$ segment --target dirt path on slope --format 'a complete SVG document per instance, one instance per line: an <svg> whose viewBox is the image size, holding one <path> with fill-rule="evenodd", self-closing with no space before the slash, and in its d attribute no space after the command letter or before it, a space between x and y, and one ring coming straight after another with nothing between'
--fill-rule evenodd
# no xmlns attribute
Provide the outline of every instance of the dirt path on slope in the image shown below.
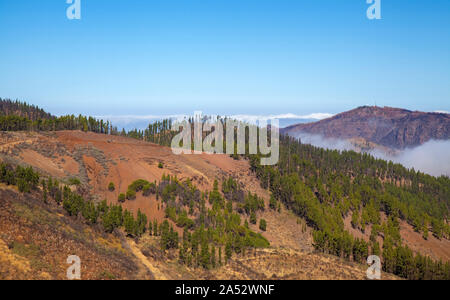
<svg viewBox="0 0 450 300"><path fill-rule="evenodd" d="M0 144L0 152L8 151L12 148L13 148L18 145L23 144L30 144L35 140L31 139L26 139L28 140L20 141L9 142L2 144Z"/></svg>
<svg viewBox="0 0 450 300"><path fill-rule="evenodd" d="M137 258L137 259L147 267L153 275L156 281L157 280L168 280L168 279L159 269L155 267L141 251L133 240L127 240L128 245L129 245L132 252Z"/></svg>

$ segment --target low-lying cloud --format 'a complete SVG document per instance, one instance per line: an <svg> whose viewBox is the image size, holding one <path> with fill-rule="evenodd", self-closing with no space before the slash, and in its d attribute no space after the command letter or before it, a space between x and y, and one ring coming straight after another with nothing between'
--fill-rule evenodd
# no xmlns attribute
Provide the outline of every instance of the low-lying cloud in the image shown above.
<svg viewBox="0 0 450 300"><path fill-rule="evenodd" d="M450 140L430 140L424 144L413 148L410 148L400 151L395 154L390 154L378 149L367 152L375 157L386 160L391 161L395 163L399 163L408 168L413 168L422 172L435 176L439 176L443 175L450 176ZM323 136L300 133L296 137L301 139L303 143L312 145L323 148L343 151L344 150L357 150L353 144L346 140L330 138L324 138Z"/></svg>
<svg viewBox="0 0 450 300"><path fill-rule="evenodd" d="M326 113L315 113L303 115L289 113L285 114L261 115L240 114L232 115L226 115L222 116L254 124L261 120L268 121L276 119L280 120L280 127L283 127L299 123L310 122L316 121L332 117L334 114ZM144 129L148 127L149 123L164 119L181 120L186 119L193 116L194 112L190 115L177 114L169 115L112 115L96 116L96 118L110 121L116 126L120 128L124 128L128 130L133 129Z"/></svg>
<svg viewBox="0 0 450 300"><path fill-rule="evenodd" d="M432 140L420 146L413 148L406 149L399 154L395 156L379 157L389 160L400 163L408 168L413 168L422 172L435 176L445 175L450 177L450 140Z"/></svg>
<svg viewBox="0 0 450 300"><path fill-rule="evenodd" d="M309 144L326 149L337 150L343 151L344 150L356 150L356 149L349 141L341 139L331 138L326 138L320 135L317 135L302 133L296 135L296 138L300 138L302 143L307 144Z"/></svg>

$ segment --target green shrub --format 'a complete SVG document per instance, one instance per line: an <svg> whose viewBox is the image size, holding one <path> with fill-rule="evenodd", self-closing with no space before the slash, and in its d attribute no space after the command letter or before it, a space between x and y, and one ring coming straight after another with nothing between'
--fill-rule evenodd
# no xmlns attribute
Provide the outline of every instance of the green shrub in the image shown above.
<svg viewBox="0 0 450 300"><path fill-rule="evenodd" d="M146 197L151 195L152 194L156 194L156 185L153 183L148 183L150 184L146 184L143 188L143 195L146 196Z"/></svg>
<svg viewBox="0 0 450 300"><path fill-rule="evenodd" d="M260 222L259 229L263 231L266 231L267 227L267 224L265 219L260 219Z"/></svg>
<svg viewBox="0 0 450 300"><path fill-rule="evenodd" d="M122 193L118 196L118 201L121 203L125 202L126 198L126 195Z"/></svg>
<svg viewBox="0 0 450 300"><path fill-rule="evenodd" d="M191 229L194 227L195 223L192 219L188 218L186 211L183 211L179 216L176 222L177 226L189 229Z"/></svg>
<svg viewBox="0 0 450 300"><path fill-rule="evenodd" d="M30 186L24 179L20 178L17 181L17 185L20 192L25 193L29 193L31 188L30 187Z"/></svg>
<svg viewBox="0 0 450 300"><path fill-rule="evenodd" d="M77 178L70 178L68 182L69 182L69 185L75 185L77 186L81 184L81 181Z"/></svg>
<svg viewBox="0 0 450 300"><path fill-rule="evenodd" d="M112 182L110 182L108 186L108 190L111 192L115 191L115 184Z"/></svg>
<svg viewBox="0 0 450 300"><path fill-rule="evenodd" d="M171 220L175 222L177 221L177 217L176 208L174 207L170 207L170 206L166 208L165 213L165 217L170 219Z"/></svg>
<svg viewBox="0 0 450 300"><path fill-rule="evenodd" d="M130 200L134 200L136 197L136 192L135 190L131 190L131 189L127 191L126 195L126 199Z"/></svg>
<svg viewBox="0 0 450 300"><path fill-rule="evenodd" d="M161 162L159 162L158 167L158 168L163 169L164 167L163 163Z"/></svg>
<svg viewBox="0 0 450 300"><path fill-rule="evenodd" d="M257 218L255 212L251 212L250 217L250 223L253 224L257 224Z"/></svg>
<svg viewBox="0 0 450 300"><path fill-rule="evenodd" d="M265 238L260 234L259 233L257 234L251 231L250 231L248 235L248 242L247 246L255 248L266 248L270 246L270 244L266 238Z"/></svg>
<svg viewBox="0 0 450 300"><path fill-rule="evenodd" d="M128 190L132 190L136 192L142 191L145 185L151 184L147 181L142 179L139 179L133 182L133 183L129 185Z"/></svg>

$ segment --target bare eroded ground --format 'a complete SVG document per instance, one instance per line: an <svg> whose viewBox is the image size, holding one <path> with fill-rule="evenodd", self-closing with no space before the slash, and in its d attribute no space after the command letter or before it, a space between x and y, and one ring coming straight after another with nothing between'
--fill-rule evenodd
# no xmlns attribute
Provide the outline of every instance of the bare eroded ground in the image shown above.
<svg viewBox="0 0 450 300"><path fill-rule="evenodd" d="M59 179L66 182L73 177L79 178L85 186L89 187L96 200L106 199L111 203L116 203L119 193L125 193L129 184L138 179L144 179L151 182L160 180L163 174L175 175L180 179L190 178L198 188L204 191L211 190L215 179L221 180L231 175L243 184L245 190L255 193L264 198L268 208L269 193L260 187L259 181L249 172L249 163L244 160L235 160L226 155L174 155L169 148L163 147L134 139L74 131L63 131L54 133L40 133L0 132L0 159L14 163L31 165L42 173ZM205 271L191 270L176 263L176 258L168 259L152 254L156 250L150 237L146 237L137 244L129 240L123 246L126 253L131 254L141 262L135 266L138 277L146 277L145 267L152 278L169 279L221 278L238 279L268 279L272 278L295 279L365 279L365 268L343 262L336 258L315 254L313 252L310 230L303 222L283 207L280 213L268 209L259 213L258 218L265 218L268 224L267 231L262 233L271 243L271 249L261 250L255 255L247 254L243 257L236 257L227 265L213 271ZM154 197L144 197L138 193L136 200L126 201L124 207L135 212L140 209L152 220L162 221L164 214ZM446 244L435 244L424 245L424 250L431 246L431 254L442 255L448 250ZM18 259L15 267L25 269L27 265ZM107 188L110 181L117 187L112 193ZM117 277L130 277L129 271L117 274ZM439 247L443 252L434 252L434 247ZM13 254L8 252L5 259L11 258ZM410 240L419 247L421 242ZM157 167L160 162L165 166L161 169ZM254 231L260 232L256 226L251 226ZM14 237L9 235L9 245ZM5 246L0 243L0 248Z"/></svg>

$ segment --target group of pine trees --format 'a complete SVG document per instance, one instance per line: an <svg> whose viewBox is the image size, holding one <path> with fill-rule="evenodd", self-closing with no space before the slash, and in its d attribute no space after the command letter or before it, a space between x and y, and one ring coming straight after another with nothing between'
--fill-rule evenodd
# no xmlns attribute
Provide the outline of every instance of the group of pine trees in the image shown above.
<svg viewBox="0 0 450 300"><path fill-rule="evenodd" d="M0 98L0 131L49 131L72 130L80 130L80 131L121 136L125 136L167 146L170 146L172 140L176 133L171 130L172 123L172 119L165 119L151 123L145 130L141 130L135 129L127 131L123 129L120 131L108 121L92 117L70 115L56 117L36 106L23 102Z"/></svg>
<svg viewBox="0 0 450 300"><path fill-rule="evenodd" d="M264 202L255 195L245 193L233 178L224 181L222 185L222 195L217 179L214 183L213 190L209 192L202 192L188 179L182 182L173 176L164 175L159 183L150 183L144 180L137 180L129 186L128 190L145 193L146 186L150 186L151 193L155 195L165 213L165 220L160 226L149 223L149 231L161 237L161 250L178 249L180 262L195 267L213 268L230 259L233 253L242 254L252 248L268 247L269 243L263 236L250 230L247 219L243 222L239 207L243 207L242 213L251 219L254 212L258 210L264 209ZM178 244L178 235L173 225L184 229L183 240ZM262 228L266 229L266 221L262 220Z"/></svg>
<svg viewBox="0 0 450 300"><path fill-rule="evenodd" d="M430 234L439 239L450 238L450 227L448 223L450 199L450 180L447 176L435 177L390 162L375 158L369 154L347 151L327 150L304 144L299 140L286 136L280 136L280 160L276 166L260 166L261 155L244 155L250 160L251 169L259 179L263 187L271 191L270 209L279 210L281 203L301 217L314 229L314 241L317 250L360 262L369 254L382 255L385 270L406 278L417 279L450 278L448 264L415 254L402 243L399 228L399 220L407 222L427 240ZM125 194L121 194L120 200L133 199L137 192L155 193L165 206L166 217L178 226L189 230L180 248L180 260L198 265L212 266L211 246L227 253L239 252L252 245L267 246L267 241L249 230L247 218L242 226L239 213L246 215L253 224L257 224L256 215L257 211L264 208L257 196L244 193L231 178L223 182L221 195L217 182L209 194L200 192L188 181L181 184L175 177L163 177L159 185L142 182L132 185ZM176 132L171 131L171 120L159 121L149 125L148 129L120 133L108 123L90 118L70 116L57 118L45 114L42 110L22 103L3 101L0 118L1 130L50 130L75 129L110 134L119 134L168 146ZM345 230L343 219L350 215L352 227L363 232L371 228L369 242L354 238ZM112 225L123 224L117 218L124 213L114 206L105 208L98 214L108 219L111 211ZM201 238L198 245L207 244L209 249L198 249L197 240L188 235L202 230L213 234L197 233ZM1 180L11 180L11 171L2 169ZM266 227L265 220L260 220L260 230ZM383 238L383 250L379 247L378 238ZM387 215L387 221L382 221L381 213ZM213 208L206 209L206 200ZM63 194L55 197L64 198Z"/></svg>
<svg viewBox="0 0 450 300"><path fill-rule="evenodd" d="M0 98L0 131L50 131L75 130L120 136L124 136L154 143L165 146L171 146L172 139L179 132L172 130L173 119L162 119L149 124L146 129L134 129L127 131L123 129L120 131L108 121L89 116L77 115L69 115L57 117L50 114L38 107L23 102ZM189 118L185 120L191 127L191 131L193 131L194 118ZM224 137L226 132L224 125L227 119L220 119L223 124ZM208 132L203 132L203 137L207 136ZM209 118L205 118L201 121L205 122ZM226 148L226 143L224 143L224 152Z"/></svg>
<svg viewBox="0 0 450 300"><path fill-rule="evenodd" d="M104 134L119 134L117 128L112 126L112 124L108 121L99 120L93 117L69 115L57 117L45 112L40 108L22 102L5 99L0 99L0 131L47 131L70 130L79 130L87 132L92 132Z"/></svg>
<svg viewBox="0 0 450 300"><path fill-rule="evenodd" d="M249 249L255 248L268 247L270 243L260 234L256 233L249 229L247 220L243 221L237 207L246 201L245 192L236 188L233 193L226 185L234 180L229 178L221 185L224 193L220 193L218 180L214 181L213 190L208 193L199 191L189 179L181 183L176 177L168 175L163 177L157 188L156 198L160 198L165 209L166 217L179 227L184 228L183 241L179 247L180 261L190 266L200 266L206 268L215 267L231 257L232 253L243 254ZM242 199L233 195L245 195ZM222 257L222 250L226 255Z"/></svg>
<svg viewBox="0 0 450 300"><path fill-rule="evenodd" d="M69 216L76 217L82 216L87 224L100 224L106 232L111 233L118 228L122 228L129 236L140 237L144 234L159 237L161 250L177 249L179 253L179 261L184 264L195 267L214 268L227 262L234 253L242 255L251 249L269 246L269 242L261 235L250 230L246 218L253 210L264 209L260 199L253 195L244 193L233 179L226 180L222 185L223 195L219 189L219 184L216 180L212 191L208 193L199 191L190 180L180 181L175 177L168 175L164 175L159 183L150 183L144 180L136 180L127 188L136 192L148 192L155 195L166 215L165 221L159 223L155 220L149 220L147 216L139 210L136 215L118 205L112 204L108 205L105 200L97 204L90 200L86 200L79 192L72 189L69 183L64 183L52 178L40 178L39 174L31 168L15 167L2 163L0 167L0 181L9 185L18 185L22 192L27 193L33 191L42 193L43 202L47 204L51 201L62 207ZM247 210L244 215L245 223L237 210L237 205L244 205ZM184 230L181 242L175 226ZM265 229L265 219L261 223ZM244 195L243 199L238 195Z"/></svg>
<svg viewBox="0 0 450 300"><path fill-rule="evenodd" d="M24 117L32 121L36 121L40 119L49 119L54 117L42 109L36 106L27 104L28 103L21 102L17 100L15 101L0 98L0 109L1 115L14 115L20 117Z"/></svg>
<svg viewBox="0 0 450 300"><path fill-rule="evenodd" d="M285 136L280 137L280 160L277 166L260 166L260 155L247 156L250 161L251 169L260 180L262 186L272 192L270 207L274 209L281 203L305 220L314 230L314 242L317 250L358 262L364 262L369 254L382 255L385 270L406 278L417 279L450 279L449 264L412 254L411 250L402 244L399 222L402 220L409 223L427 239L429 233L440 239L450 237L450 229L448 222L450 199L450 178L443 176L437 178L396 164L375 158L367 154L348 151L327 150L303 144L298 140ZM346 231L343 220L351 214L353 227L364 232L371 226L370 242L355 238ZM383 238L383 249L381 249L378 240ZM382 221L382 212L387 216L387 221ZM405 260L409 265L405 272Z"/></svg>
<svg viewBox="0 0 450 300"><path fill-rule="evenodd" d="M19 165L15 168L10 165L5 163L0 163L0 182L9 185L16 185L20 192L29 192L34 189L39 185L39 174L30 167L22 167Z"/></svg>

